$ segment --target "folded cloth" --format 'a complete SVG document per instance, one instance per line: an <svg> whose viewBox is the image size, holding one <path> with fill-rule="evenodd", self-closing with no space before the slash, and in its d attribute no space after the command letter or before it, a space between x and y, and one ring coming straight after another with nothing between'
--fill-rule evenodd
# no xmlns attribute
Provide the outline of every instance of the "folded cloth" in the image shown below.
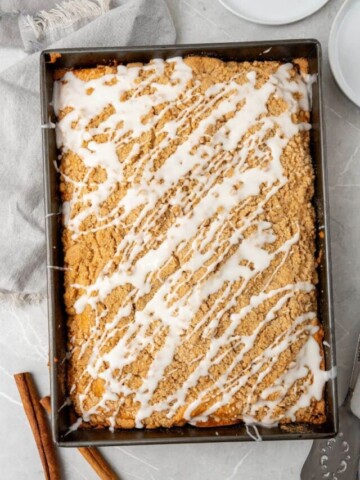
<svg viewBox="0 0 360 480"><path fill-rule="evenodd" d="M0 47L23 48L23 43L19 28L19 20L20 16L27 15L36 16L39 11L55 7L61 0L0 0Z"/></svg>
<svg viewBox="0 0 360 480"><path fill-rule="evenodd" d="M25 51L31 53L41 50L51 44L72 33L96 18L106 13L110 7L110 0L67 0L56 4L54 8L48 8L37 12L33 15L23 13L19 17L19 28L23 42Z"/></svg>
<svg viewBox="0 0 360 480"><path fill-rule="evenodd" d="M46 281L43 188L39 88L39 54L35 53L17 64L0 73L0 96L2 104L0 111L0 269L0 292L37 293L45 293ZM129 0L51 46L55 48L76 47L95 47L154 44L167 44L175 42L175 29L164 0Z"/></svg>

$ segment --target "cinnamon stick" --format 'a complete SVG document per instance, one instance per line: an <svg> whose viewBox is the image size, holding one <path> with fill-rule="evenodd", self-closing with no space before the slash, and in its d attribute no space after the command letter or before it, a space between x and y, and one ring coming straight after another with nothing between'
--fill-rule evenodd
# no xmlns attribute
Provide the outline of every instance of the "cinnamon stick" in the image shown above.
<svg viewBox="0 0 360 480"><path fill-rule="evenodd" d="M94 470L98 475L101 480L120 480L116 474L111 468L102 456L98 450L94 447L79 447L78 450L80 453Z"/></svg>
<svg viewBox="0 0 360 480"><path fill-rule="evenodd" d="M49 428L45 414L39 403L39 397L34 383L30 373L26 372L14 375L17 387L19 391L22 403L30 425L39 453L43 467L46 480L60 480L60 470Z"/></svg>
<svg viewBox="0 0 360 480"><path fill-rule="evenodd" d="M120 480L116 473L114 472L102 456L100 452L94 447L81 447L77 449L85 459L94 470L97 474L101 480ZM51 413L51 405L50 396L45 396L40 401L41 404L48 413Z"/></svg>

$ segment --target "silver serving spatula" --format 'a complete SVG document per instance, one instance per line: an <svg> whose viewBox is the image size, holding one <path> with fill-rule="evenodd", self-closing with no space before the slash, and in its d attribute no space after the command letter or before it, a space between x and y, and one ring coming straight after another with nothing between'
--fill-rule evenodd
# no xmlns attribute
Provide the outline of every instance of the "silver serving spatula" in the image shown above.
<svg viewBox="0 0 360 480"><path fill-rule="evenodd" d="M360 439L360 420L351 412L350 405L357 378L360 371L360 335L359 337L349 387L345 400L339 411L339 434L334 438L314 441L312 447L301 471L301 480L359 480Z"/></svg>

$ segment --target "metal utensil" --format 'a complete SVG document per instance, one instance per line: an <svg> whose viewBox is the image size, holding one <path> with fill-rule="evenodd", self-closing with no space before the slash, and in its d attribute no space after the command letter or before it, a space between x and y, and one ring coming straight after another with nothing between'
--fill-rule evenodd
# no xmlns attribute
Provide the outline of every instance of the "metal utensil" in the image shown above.
<svg viewBox="0 0 360 480"><path fill-rule="evenodd" d="M328 440L315 440L308 456L301 471L301 480L354 480L359 479L360 439L360 420L351 412L350 405L356 382L358 376L360 371L360 337L359 335L349 387L345 400L339 411L339 432L336 437Z"/></svg>

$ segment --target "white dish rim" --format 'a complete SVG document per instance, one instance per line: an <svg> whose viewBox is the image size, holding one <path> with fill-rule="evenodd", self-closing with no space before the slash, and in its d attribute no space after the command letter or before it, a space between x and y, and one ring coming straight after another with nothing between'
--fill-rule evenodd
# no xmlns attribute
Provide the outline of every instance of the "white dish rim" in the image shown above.
<svg viewBox="0 0 360 480"><path fill-rule="evenodd" d="M314 14L326 5L330 0L320 0L323 2L309 13L305 15L292 17L286 22L282 21L260 21L252 17L241 14L227 4L227 0L218 0L221 5L226 9L238 17L239 17L250 22L262 25L274 26L287 25L295 23Z"/></svg>

